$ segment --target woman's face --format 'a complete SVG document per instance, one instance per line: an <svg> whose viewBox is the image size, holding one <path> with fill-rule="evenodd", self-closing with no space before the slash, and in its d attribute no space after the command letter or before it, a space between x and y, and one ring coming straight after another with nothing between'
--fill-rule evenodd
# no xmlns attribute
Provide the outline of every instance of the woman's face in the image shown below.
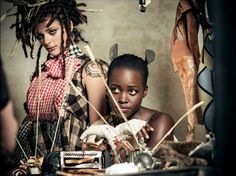
<svg viewBox="0 0 236 176"><path fill-rule="evenodd" d="M113 95L121 110L127 118L128 118L136 112L137 112L142 103L142 99L146 96L147 92L147 88L143 85L143 78L141 73L137 70L132 70L124 68L115 68L112 72L109 78L109 87ZM109 101L112 111L116 113L116 115L121 116L111 97L109 95Z"/></svg>
<svg viewBox="0 0 236 176"><path fill-rule="evenodd" d="M37 24L36 29L36 35L41 44L44 46L49 53L50 55L55 56L59 55L61 52L61 41L62 43L61 36L62 28L60 24L59 20L55 19L51 25L47 27L47 25L51 18L51 16L47 16L41 23ZM64 31L63 37L64 41L64 47L66 47L67 35L67 34L64 27L63 29Z"/></svg>

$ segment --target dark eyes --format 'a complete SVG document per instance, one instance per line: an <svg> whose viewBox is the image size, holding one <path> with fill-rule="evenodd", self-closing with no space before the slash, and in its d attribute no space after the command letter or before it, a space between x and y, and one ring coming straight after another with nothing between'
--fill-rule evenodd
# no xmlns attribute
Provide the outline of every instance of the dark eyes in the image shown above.
<svg viewBox="0 0 236 176"><path fill-rule="evenodd" d="M128 93L133 96L137 94L138 92L138 91L134 89L130 89L129 88ZM119 89L114 87L112 88L111 89L112 93L117 94L118 94L122 91Z"/></svg>
<svg viewBox="0 0 236 176"><path fill-rule="evenodd" d="M112 93L118 94L120 91L118 88L111 88Z"/></svg>
<svg viewBox="0 0 236 176"><path fill-rule="evenodd" d="M49 34L54 35L55 34L57 30L55 29L50 29L49 32Z"/></svg>
<svg viewBox="0 0 236 176"><path fill-rule="evenodd" d="M50 29L49 31L48 29L48 33L51 35L55 35L57 31L56 29ZM36 39L41 40L44 38L44 35L40 33L39 32L36 36Z"/></svg>
<svg viewBox="0 0 236 176"><path fill-rule="evenodd" d="M136 95L138 91L133 89L130 89L129 92L130 95Z"/></svg>

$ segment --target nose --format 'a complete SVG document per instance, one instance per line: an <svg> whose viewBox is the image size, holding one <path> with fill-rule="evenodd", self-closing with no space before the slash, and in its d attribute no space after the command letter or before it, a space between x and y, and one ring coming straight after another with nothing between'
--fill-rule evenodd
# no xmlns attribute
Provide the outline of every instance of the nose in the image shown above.
<svg viewBox="0 0 236 176"><path fill-rule="evenodd" d="M45 35L44 38L44 40L43 41L46 46L49 46L51 42L51 40L49 36Z"/></svg>
<svg viewBox="0 0 236 176"><path fill-rule="evenodd" d="M118 103L123 104L128 103L127 97L125 93L121 93L118 100Z"/></svg>

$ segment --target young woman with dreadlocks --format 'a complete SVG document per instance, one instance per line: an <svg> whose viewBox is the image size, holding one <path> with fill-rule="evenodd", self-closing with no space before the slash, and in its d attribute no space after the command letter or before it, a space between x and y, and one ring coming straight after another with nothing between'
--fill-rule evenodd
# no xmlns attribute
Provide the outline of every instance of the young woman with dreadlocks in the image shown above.
<svg viewBox="0 0 236 176"><path fill-rule="evenodd" d="M15 150L7 160L7 163L15 167L18 165L20 160L30 156L46 155L50 152L63 150L67 151L80 150L81 148L80 136L88 124L97 121L99 116L83 97L86 97L91 104L104 116L106 112L105 93L105 87L96 65L74 44L80 41L86 42L81 35L81 31L74 27L87 22L87 17L82 13L85 12L77 7L87 5L82 3L76 4L76 0L53 0L31 1L22 1L18 0L14 2L17 7L17 15L15 27L16 27L16 35L17 39L23 41L21 42L27 58L27 45L31 50L31 57L33 57L34 44L37 39L41 45L38 50L37 59L36 70L33 76L27 93L27 97L25 107L27 114L19 130L17 138L19 142ZM47 60L41 67L40 58L40 54L43 46L48 52ZM104 61L97 59L98 64L105 75L107 71L107 65ZM73 83L81 92L82 96L76 94L69 82L71 79ZM96 91L93 89L96 85Z"/></svg>

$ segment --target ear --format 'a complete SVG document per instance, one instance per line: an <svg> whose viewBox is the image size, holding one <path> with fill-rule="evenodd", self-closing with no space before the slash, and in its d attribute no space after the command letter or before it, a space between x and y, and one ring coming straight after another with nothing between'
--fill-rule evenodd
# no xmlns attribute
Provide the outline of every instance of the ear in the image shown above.
<svg viewBox="0 0 236 176"><path fill-rule="evenodd" d="M145 96L146 98L146 96L148 92L148 87L147 85L144 89L143 99Z"/></svg>
<svg viewBox="0 0 236 176"><path fill-rule="evenodd" d="M147 49L145 51L145 60L149 65L155 58L155 52L153 50Z"/></svg>
<svg viewBox="0 0 236 176"><path fill-rule="evenodd" d="M116 42L115 45L114 43L110 49L109 53L109 57L111 61L118 56L118 45Z"/></svg>

